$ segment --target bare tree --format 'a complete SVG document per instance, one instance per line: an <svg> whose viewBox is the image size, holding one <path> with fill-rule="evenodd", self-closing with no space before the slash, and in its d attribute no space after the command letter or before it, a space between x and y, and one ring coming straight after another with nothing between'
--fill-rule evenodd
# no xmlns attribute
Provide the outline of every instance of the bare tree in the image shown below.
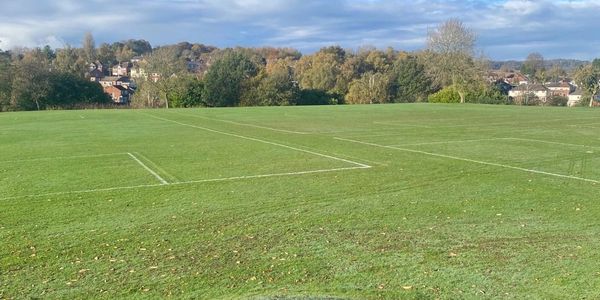
<svg viewBox="0 0 600 300"><path fill-rule="evenodd" d="M82 46L85 59L86 59L87 63L90 63L96 60L96 54L95 41L92 34L89 32L87 32L84 37Z"/></svg>
<svg viewBox="0 0 600 300"><path fill-rule="evenodd" d="M545 67L544 58L540 53L535 52L529 54L526 59L521 68L521 72L526 75L532 80L538 83L542 83L545 81L546 73Z"/></svg>
<svg viewBox="0 0 600 300"><path fill-rule="evenodd" d="M461 103L465 103L465 94L469 85L478 78L480 73L479 67L483 64L477 64L474 60L476 36L474 32L463 25L461 21L457 19L450 19L434 29L428 32L427 47L427 55L429 55L429 65L433 73L433 77L440 86L453 85L460 95Z"/></svg>
<svg viewBox="0 0 600 300"><path fill-rule="evenodd" d="M449 19L434 29L429 31L428 34L427 47L430 51L441 54L460 54L468 56L473 56L476 39L475 33L464 25L459 19Z"/></svg>

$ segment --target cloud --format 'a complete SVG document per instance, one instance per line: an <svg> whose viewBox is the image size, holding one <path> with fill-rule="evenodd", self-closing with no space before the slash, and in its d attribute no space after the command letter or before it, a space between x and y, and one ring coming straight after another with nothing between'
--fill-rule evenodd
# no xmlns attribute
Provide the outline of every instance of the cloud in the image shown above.
<svg viewBox="0 0 600 300"><path fill-rule="evenodd" d="M6 49L17 46L33 47L48 44L56 48L66 44L79 45L85 32L91 31L98 42L111 42L131 38L143 38L156 45L185 41L205 43L221 47L236 46L274 46L295 47L304 52L310 52L327 45L336 44L348 48L370 45L381 47L391 46L402 50L416 50L424 47L427 30L449 18L459 18L479 35L478 46L494 59L523 59L531 52L539 52L550 58L557 57L591 59L600 53L600 36L593 33L593 28L600 26L600 5L599 1L503 0L490 1L480 0L328 0L133 0L126 1L107 0L22 0L0 2L0 48Z"/></svg>

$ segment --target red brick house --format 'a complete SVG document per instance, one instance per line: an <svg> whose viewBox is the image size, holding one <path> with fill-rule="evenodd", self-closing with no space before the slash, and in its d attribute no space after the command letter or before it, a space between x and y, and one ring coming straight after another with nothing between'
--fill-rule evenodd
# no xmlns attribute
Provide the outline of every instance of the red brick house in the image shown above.
<svg viewBox="0 0 600 300"><path fill-rule="evenodd" d="M119 85L111 85L109 86L104 86L103 88L105 93L109 94L111 97L114 103L121 104L125 104L129 103L130 99L131 93L129 89L123 86Z"/></svg>

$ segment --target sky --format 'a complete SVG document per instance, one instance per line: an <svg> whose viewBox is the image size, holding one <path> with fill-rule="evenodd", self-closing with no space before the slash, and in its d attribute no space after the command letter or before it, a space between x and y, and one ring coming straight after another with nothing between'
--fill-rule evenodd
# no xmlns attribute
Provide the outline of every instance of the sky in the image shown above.
<svg viewBox="0 0 600 300"><path fill-rule="evenodd" d="M488 0L269 0L29 0L9 1L1 0L0 5L0 49L49 45L57 49L66 45L80 46L85 32L93 33L97 44L134 38L147 40L154 46L187 41L222 47L255 47L262 46L293 47L305 53L311 53L324 46L338 45L351 50L362 46L389 47L409 51L423 49L426 43L427 32L449 18L458 18L477 34L477 47L486 56L494 60L525 59L530 52L539 52L546 58L568 58L588 60L600 56L600 0Z"/></svg>

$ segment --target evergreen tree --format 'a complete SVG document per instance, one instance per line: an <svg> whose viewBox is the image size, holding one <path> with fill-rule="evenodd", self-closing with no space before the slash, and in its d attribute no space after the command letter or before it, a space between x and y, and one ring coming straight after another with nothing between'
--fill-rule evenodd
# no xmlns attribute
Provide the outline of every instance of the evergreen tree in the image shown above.
<svg viewBox="0 0 600 300"><path fill-rule="evenodd" d="M237 51L231 50L227 50L221 58L214 62L214 63L204 77L205 85L202 98L206 106L214 107L215 106L237 106L240 102L244 84L248 79L256 75L258 67L247 54Z"/></svg>

